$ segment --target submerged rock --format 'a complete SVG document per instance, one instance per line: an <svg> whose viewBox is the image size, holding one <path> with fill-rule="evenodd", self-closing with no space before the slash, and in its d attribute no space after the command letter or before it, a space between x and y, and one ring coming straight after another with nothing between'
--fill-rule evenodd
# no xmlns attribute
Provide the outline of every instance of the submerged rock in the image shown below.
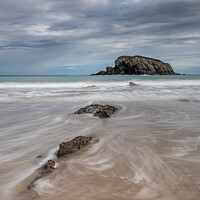
<svg viewBox="0 0 200 200"><path fill-rule="evenodd" d="M37 180L42 178L48 175L53 172L55 165L55 161L52 160L48 160L46 164L45 164L40 168L36 171L38 171L38 173L34 180L27 186L29 190L30 189L34 186L34 184Z"/></svg>
<svg viewBox="0 0 200 200"><path fill-rule="evenodd" d="M134 75L132 74L137 75L145 74L152 75L176 75L176 74L170 64L162 62L162 61L156 59L140 56L119 56L115 61L115 67L108 67L107 66L106 71L101 71L96 74L92 74L95 75L114 75L118 74L125 75L123 74Z"/></svg>
<svg viewBox="0 0 200 200"><path fill-rule="evenodd" d="M181 98L179 99L178 100L178 101L185 102L189 102L190 100L186 98Z"/></svg>
<svg viewBox="0 0 200 200"><path fill-rule="evenodd" d="M134 86L138 84L132 83L134 82L129 82L129 86Z"/></svg>
<svg viewBox="0 0 200 200"><path fill-rule="evenodd" d="M95 116L99 117L100 118L107 118L111 116L113 114L118 110L118 108L110 105L103 105L97 104L94 104L87 106L83 108L81 108L73 114L78 114L91 113Z"/></svg>
<svg viewBox="0 0 200 200"><path fill-rule="evenodd" d="M70 141L61 143L59 146L59 149L57 155L58 158L66 156L70 154L74 153L79 150L84 146L88 145L91 142L92 138L91 136L79 136Z"/></svg>
<svg viewBox="0 0 200 200"><path fill-rule="evenodd" d="M36 158L40 159L45 157L45 154L39 154L41 155L37 155Z"/></svg>

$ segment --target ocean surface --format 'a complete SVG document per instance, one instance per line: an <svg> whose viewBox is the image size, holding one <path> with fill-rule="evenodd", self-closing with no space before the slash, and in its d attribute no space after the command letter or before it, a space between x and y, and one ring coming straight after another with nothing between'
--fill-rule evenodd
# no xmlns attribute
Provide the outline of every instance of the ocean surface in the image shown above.
<svg viewBox="0 0 200 200"><path fill-rule="evenodd" d="M113 76L83 76L0 76L0 196L2 200L56 200L163 200L199 200L200 194L200 75L152 76L117 75ZM56 169L53 173L35 182L35 186L31 191L27 190L27 186L34 178L34 172L50 159L55 159L59 144L80 135L89 135L93 137L93 142L82 150L58 161ZM108 119L100 119L91 115L77 115L73 114L77 109L95 103L116 105L121 108L118 112ZM137 85L129 86L130 81Z"/></svg>

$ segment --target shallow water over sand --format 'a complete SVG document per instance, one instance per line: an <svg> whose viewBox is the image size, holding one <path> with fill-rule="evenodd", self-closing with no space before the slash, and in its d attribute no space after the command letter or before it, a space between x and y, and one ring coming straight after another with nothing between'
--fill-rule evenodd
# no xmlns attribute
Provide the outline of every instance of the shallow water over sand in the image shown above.
<svg viewBox="0 0 200 200"><path fill-rule="evenodd" d="M98 90L93 87L77 91L82 97L82 101L79 97L73 101L70 95L60 98L60 96L35 99L26 98L19 100L17 95L16 101L2 102L0 106L0 158L0 194L2 199L9 200L37 199L42 200L75 200L119 200L127 199L140 200L152 199L164 200L189 199L198 200L200 195L200 127L199 123L200 111L199 92L198 88L192 91L185 86L156 86L144 86L136 89L125 86L101 86ZM33 178L32 173L50 158L55 158L59 143L70 140L79 135L93 135L93 143L73 155L57 160L58 165L55 171L48 176L37 181L33 191L26 191L26 187ZM113 104L121 107L120 111L108 119L101 119L87 115L77 115L71 114L80 108L91 103ZM41 94L45 93L43 88ZM151 87L151 94L148 87ZM105 95L106 100L102 101Z"/></svg>

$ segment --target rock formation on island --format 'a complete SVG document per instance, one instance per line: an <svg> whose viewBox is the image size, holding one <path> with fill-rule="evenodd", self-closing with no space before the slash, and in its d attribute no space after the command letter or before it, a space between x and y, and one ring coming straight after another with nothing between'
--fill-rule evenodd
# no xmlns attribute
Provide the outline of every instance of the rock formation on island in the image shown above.
<svg viewBox="0 0 200 200"><path fill-rule="evenodd" d="M96 74L91 74L94 75L120 75L139 75L143 74L152 75L178 75L174 71L170 64L162 62L162 61L156 59L140 56L119 56L115 61L115 67L110 67L109 65L106 69L106 71L101 71Z"/></svg>
<svg viewBox="0 0 200 200"><path fill-rule="evenodd" d="M109 105L92 104L92 105L87 106L83 108L81 108L73 114L78 114L91 113L95 116L101 118L107 118L109 117L116 112L119 108Z"/></svg>

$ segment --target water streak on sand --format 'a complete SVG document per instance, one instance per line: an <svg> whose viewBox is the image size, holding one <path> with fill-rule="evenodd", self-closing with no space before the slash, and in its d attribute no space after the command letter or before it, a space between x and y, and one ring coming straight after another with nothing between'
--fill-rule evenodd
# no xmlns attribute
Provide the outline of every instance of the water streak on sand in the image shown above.
<svg viewBox="0 0 200 200"><path fill-rule="evenodd" d="M176 84L171 82L136 80L139 85L131 87L123 81L115 85L111 83L95 83L96 87L87 87L87 83L74 87L69 85L72 83L48 83L42 86L38 83L28 84L20 82L18 86L4 85L0 84L1 93L0 98L0 158L0 193L2 199L11 200L34 199L47 200L66 200L95 200L105 199L114 200L123 200L127 199L140 200L152 199L157 200L181 199L186 200L198 200L200 195L200 128L199 124L200 110L200 93L198 80L192 82L176 80ZM38 180L34 189L34 193L21 193L30 181L24 178L31 174L46 161L53 158L58 148L59 143L70 140L79 135L91 135L94 139L92 144L80 151L66 158L59 160L56 170L48 176ZM109 119L101 119L86 115L72 115L76 110L91 103L114 104L123 108ZM182 102L181 99L188 99ZM26 86L19 87L20 84Z"/></svg>

